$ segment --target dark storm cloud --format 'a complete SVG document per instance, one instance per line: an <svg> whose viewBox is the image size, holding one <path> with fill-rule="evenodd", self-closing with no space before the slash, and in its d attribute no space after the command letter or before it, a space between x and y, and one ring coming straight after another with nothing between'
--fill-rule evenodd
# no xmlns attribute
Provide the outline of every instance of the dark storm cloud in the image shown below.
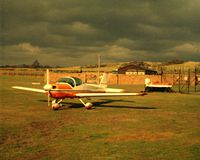
<svg viewBox="0 0 200 160"><path fill-rule="evenodd" d="M49 64L55 64L70 65L95 63L97 54L101 54L105 61L120 61L143 60L150 60L157 61L178 58L186 60L200 60L200 0L142 0L125 0L127 1L113 0L104 1L100 0L45 0L41 1L25 0L27 1L19 0L12 1L10 0L2 0L0 13L1 19L1 64L15 64L28 62L30 63L35 59L39 59L42 63Z"/></svg>

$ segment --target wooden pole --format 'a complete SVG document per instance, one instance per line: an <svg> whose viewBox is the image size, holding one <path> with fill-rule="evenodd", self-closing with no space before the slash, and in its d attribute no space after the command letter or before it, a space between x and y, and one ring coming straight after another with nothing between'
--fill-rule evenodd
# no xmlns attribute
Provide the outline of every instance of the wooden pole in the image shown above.
<svg viewBox="0 0 200 160"><path fill-rule="evenodd" d="M195 66L195 82L194 83L195 87L195 91L196 93L196 88L198 84L197 69Z"/></svg>
<svg viewBox="0 0 200 160"><path fill-rule="evenodd" d="M119 83L119 74L117 72L117 86Z"/></svg>
<svg viewBox="0 0 200 160"><path fill-rule="evenodd" d="M101 58L99 54L98 56L98 85L100 82L100 58Z"/></svg>
<svg viewBox="0 0 200 160"><path fill-rule="evenodd" d="M161 84L163 81L163 68L161 66Z"/></svg>
<svg viewBox="0 0 200 160"><path fill-rule="evenodd" d="M190 69L188 69L188 74L187 85L187 89L189 95L190 92Z"/></svg>
<svg viewBox="0 0 200 160"><path fill-rule="evenodd" d="M179 69L179 78L178 82L179 90L179 94L181 91L181 69Z"/></svg>

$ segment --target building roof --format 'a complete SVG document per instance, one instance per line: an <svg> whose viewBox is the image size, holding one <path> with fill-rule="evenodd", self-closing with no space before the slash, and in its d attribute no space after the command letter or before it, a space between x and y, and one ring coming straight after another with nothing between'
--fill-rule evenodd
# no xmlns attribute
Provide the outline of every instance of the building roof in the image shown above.
<svg viewBox="0 0 200 160"><path fill-rule="evenodd" d="M136 72L141 71L145 71L146 74L157 74L157 71L152 70L144 67L145 66L141 66L136 64L130 63L132 64L129 64L122 66L118 68L118 73L120 74L124 74L128 71L131 71L132 70L133 72L138 71Z"/></svg>

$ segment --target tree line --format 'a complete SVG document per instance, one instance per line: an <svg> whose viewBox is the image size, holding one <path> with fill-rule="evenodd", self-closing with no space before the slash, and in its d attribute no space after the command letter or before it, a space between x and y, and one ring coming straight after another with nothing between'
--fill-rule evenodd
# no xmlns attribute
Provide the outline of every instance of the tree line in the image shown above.
<svg viewBox="0 0 200 160"><path fill-rule="evenodd" d="M33 61L33 63L29 65L30 64L25 64L11 65L4 65L0 66L2 68L52 68L52 66L46 65L44 65L40 64L38 60L34 60L36 61ZM59 66L56 66L56 68L59 68Z"/></svg>

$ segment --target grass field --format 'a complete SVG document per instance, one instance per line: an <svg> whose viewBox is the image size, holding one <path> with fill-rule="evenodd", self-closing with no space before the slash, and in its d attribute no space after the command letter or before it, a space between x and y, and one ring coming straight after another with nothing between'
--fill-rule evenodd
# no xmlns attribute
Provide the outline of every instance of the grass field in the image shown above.
<svg viewBox="0 0 200 160"><path fill-rule="evenodd" d="M78 100L65 100L63 109L58 111L53 111L47 105L46 96L36 93L14 90L10 86L17 85L30 86L32 82L42 82L43 78L1 76L0 79L0 139L0 159L11 160L41 160L56 159L60 160L64 159L71 160L78 159L85 160L94 159L100 160L105 159L109 160L118 159L124 160L128 159L143 160L178 160L199 159L200 155L200 94L195 94L153 93L143 97L132 97L96 98L92 100L95 108L91 110L85 110ZM119 86L130 91L137 91L142 89L142 86ZM40 86L31 86L33 87L40 87Z"/></svg>

